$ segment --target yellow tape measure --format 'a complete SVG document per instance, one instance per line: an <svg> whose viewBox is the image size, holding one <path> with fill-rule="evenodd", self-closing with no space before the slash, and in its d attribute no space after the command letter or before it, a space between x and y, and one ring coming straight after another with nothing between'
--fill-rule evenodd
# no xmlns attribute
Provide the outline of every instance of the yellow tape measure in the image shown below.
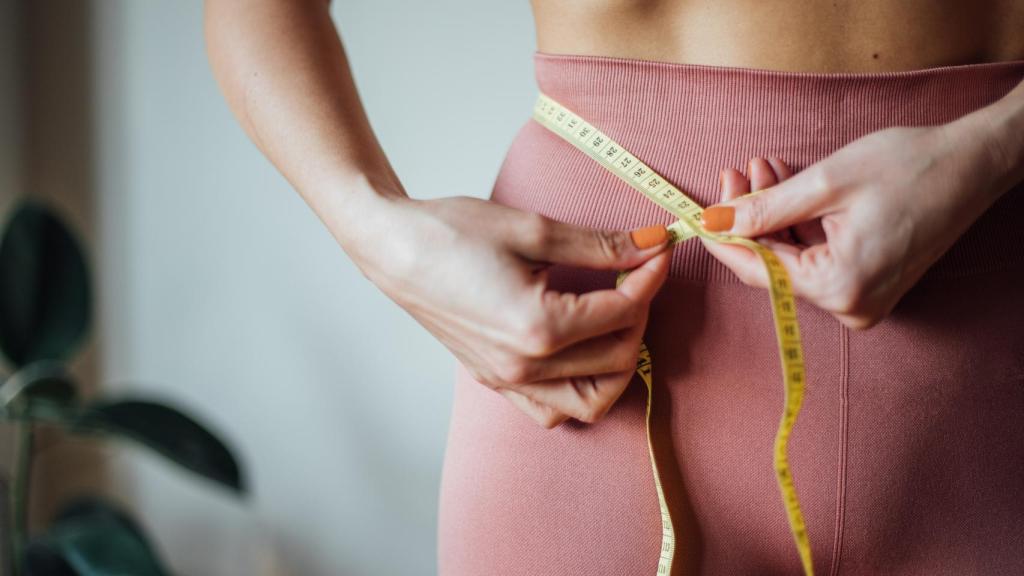
<svg viewBox="0 0 1024 576"><path fill-rule="evenodd" d="M774 468L793 537L806 575L813 576L811 551L804 521L788 464L788 440L803 401L805 381L802 347L796 315L796 305L787 272L773 252L755 241L740 237L706 231L701 224L702 208L667 180L596 128L548 96L540 94L534 108L533 116L536 121L587 154L601 165L676 217L677 221L668 226L671 246L697 236L710 241L743 246L752 250L762 258L770 279L769 291L784 382L784 409L774 442ZM662 544L657 575L670 575L675 548L675 535L671 515L666 502L651 438L652 362L647 346L642 342L636 371L647 386L646 427L649 452L662 519ZM618 274L617 285L628 275L628 270Z"/></svg>

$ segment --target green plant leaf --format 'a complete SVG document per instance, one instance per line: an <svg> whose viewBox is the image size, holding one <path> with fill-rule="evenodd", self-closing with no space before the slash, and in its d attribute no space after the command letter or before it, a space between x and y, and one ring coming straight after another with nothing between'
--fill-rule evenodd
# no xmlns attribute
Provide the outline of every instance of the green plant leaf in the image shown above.
<svg viewBox="0 0 1024 576"><path fill-rule="evenodd" d="M86 332L90 316L90 288L88 272L82 252L69 231L47 207L34 202L23 202L15 210L0 238L0 350L17 367L23 366L33 361L45 359L61 360L69 358Z"/></svg>
<svg viewBox="0 0 1024 576"><path fill-rule="evenodd" d="M95 498L88 498L77 501L65 508L46 532L29 543L22 558L26 576L166 576L168 572L139 526L113 505Z"/></svg>
<svg viewBox="0 0 1024 576"><path fill-rule="evenodd" d="M44 420L54 422L66 422L73 417L72 411L78 402L78 392L63 364L51 361L38 361L23 367L0 385L0 416L22 420Z"/></svg>
<svg viewBox="0 0 1024 576"><path fill-rule="evenodd" d="M203 426L181 412L169 406L155 402L139 400L100 401L83 408L75 424L76 429L110 434L130 438L155 451L186 469L216 482L238 493L245 493L244 481L240 466L230 450L221 440Z"/></svg>

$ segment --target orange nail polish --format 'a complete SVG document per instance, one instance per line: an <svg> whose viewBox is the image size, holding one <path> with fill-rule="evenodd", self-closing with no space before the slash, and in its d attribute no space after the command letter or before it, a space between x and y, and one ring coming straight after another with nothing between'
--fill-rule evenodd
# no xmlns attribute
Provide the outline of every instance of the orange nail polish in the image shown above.
<svg viewBox="0 0 1024 576"><path fill-rule="evenodd" d="M706 230L714 232L723 232L732 228L734 222L735 210L732 206L723 206L717 205L706 208L703 212L702 217L702 224Z"/></svg>
<svg viewBox="0 0 1024 576"><path fill-rule="evenodd" d="M668 232L664 225L653 225L634 230L630 232L631 239L636 247L640 249L648 248L662 244L668 240Z"/></svg>

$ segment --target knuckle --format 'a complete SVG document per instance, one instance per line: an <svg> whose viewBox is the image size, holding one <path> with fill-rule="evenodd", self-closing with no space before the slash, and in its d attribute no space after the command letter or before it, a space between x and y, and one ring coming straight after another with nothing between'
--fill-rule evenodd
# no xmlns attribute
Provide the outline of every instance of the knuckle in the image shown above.
<svg viewBox="0 0 1024 576"><path fill-rule="evenodd" d="M840 289L837 295L833 311L846 319L843 323L852 329L860 330L870 328L882 320L885 314L878 310L878 306L869 287L863 282L850 282Z"/></svg>
<svg viewBox="0 0 1024 576"><path fill-rule="evenodd" d="M843 323L848 327L855 330L866 330L872 328L882 322L888 314L890 309L888 309L873 300L871 303L864 303L856 307L854 311L848 315Z"/></svg>
<svg viewBox="0 0 1024 576"><path fill-rule="evenodd" d="M553 414L547 414L542 416L537 420L541 427L548 430L555 428L562 420L557 415Z"/></svg>
<svg viewBox="0 0 1024 576"><path fill-rule="evenodd" d="M597 413L594 409L586 408L578 411L578 412L575 416L576 419L584 423L588 424L592 424L596 422L598 418Z"/></svg>
<svg viewBox="0 0 1024 576"><path fill-rule="evenodd" d="M837 186L836 176L832 167L826 163L817 166L812 175L811 181L813 189L822 195L831 193Z"/></svg>
<svg viewBox="0 0 1024 576"><path fill-rule="evenodd" d="M862 312L864 297L864 290L857 282L849 282L839 292L837 304L837 311L845 315L854 316L860 316Z"/></svg>
<svg viewBox="0 0 1024 576"><path fill-rule="evenodd" d="M763 196L755 196L750 199L747 208L748 225L754 230L763 230L769 222L768 205Z"/></svg>
<svg viewBox="0 0 1024 576"><path fill-rule="evenodd" d="M853 316L845 316L841 321L844 325L853 330L866 330L876 325L881 321L881 317L877 315L857 315Z"/></svg>
<svg viewBox="0 0 1024 576"><path fill-rule="evenodd" d="M598 247L605 259L610 262L619 261L626 252L627 248L625 241L625 235L603 230L593 230Z"/></svg>
<svg viewBox="0 0 1024 576"><path fill-rule="evenodd" d="M592 424L598 422L603 416L606 410L601 406L593 403L589 403L581 408L577 417L577 419L588 424Z"/></svg>
<svg viewBox="0 0 1024 576"><path fill-rule="evenodd" d="M519 346L524 354L530 357L544 357L549 355L554 352L556 345L556 338L549 322L544 316L539 316L532 319L525 324L520 331L518 341Z"/></svg>
<svg viewBox="0 0 1024 576"><path fill-rule="evenodd" d="M520 233L526 242L534 246L542 252L552 245L552 228L548 219L541 215L536 213L525 213L523 217L522 229Z"/></svg>
<svg viewBox="0 0 1024 576"><path fill-rule="evenodd" d="M531 381L532 366L527 362L519 358L508 358L498 366L496 372L499 378L506 383L514 384L525 383Z"/></svg>
<svg viewBox="0 0 1024 576"><path fill-rule="evenodd" d="M861 323L856 329L865 330L871 328L877 325L883 318L879 315L870 315L863 318Z"/></svg>

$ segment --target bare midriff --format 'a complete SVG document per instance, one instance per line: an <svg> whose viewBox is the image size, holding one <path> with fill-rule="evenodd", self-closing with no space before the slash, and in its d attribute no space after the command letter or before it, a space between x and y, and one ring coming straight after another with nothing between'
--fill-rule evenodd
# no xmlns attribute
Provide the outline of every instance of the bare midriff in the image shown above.
<svg viewBox="0 0 1024 576"><path fill-rule="evenodd" d="M539 52L619 57L680 63L822 73L899 71L944 66L1024 59L1024 2L1015 0L787 0L532 0Z"/></svg>

